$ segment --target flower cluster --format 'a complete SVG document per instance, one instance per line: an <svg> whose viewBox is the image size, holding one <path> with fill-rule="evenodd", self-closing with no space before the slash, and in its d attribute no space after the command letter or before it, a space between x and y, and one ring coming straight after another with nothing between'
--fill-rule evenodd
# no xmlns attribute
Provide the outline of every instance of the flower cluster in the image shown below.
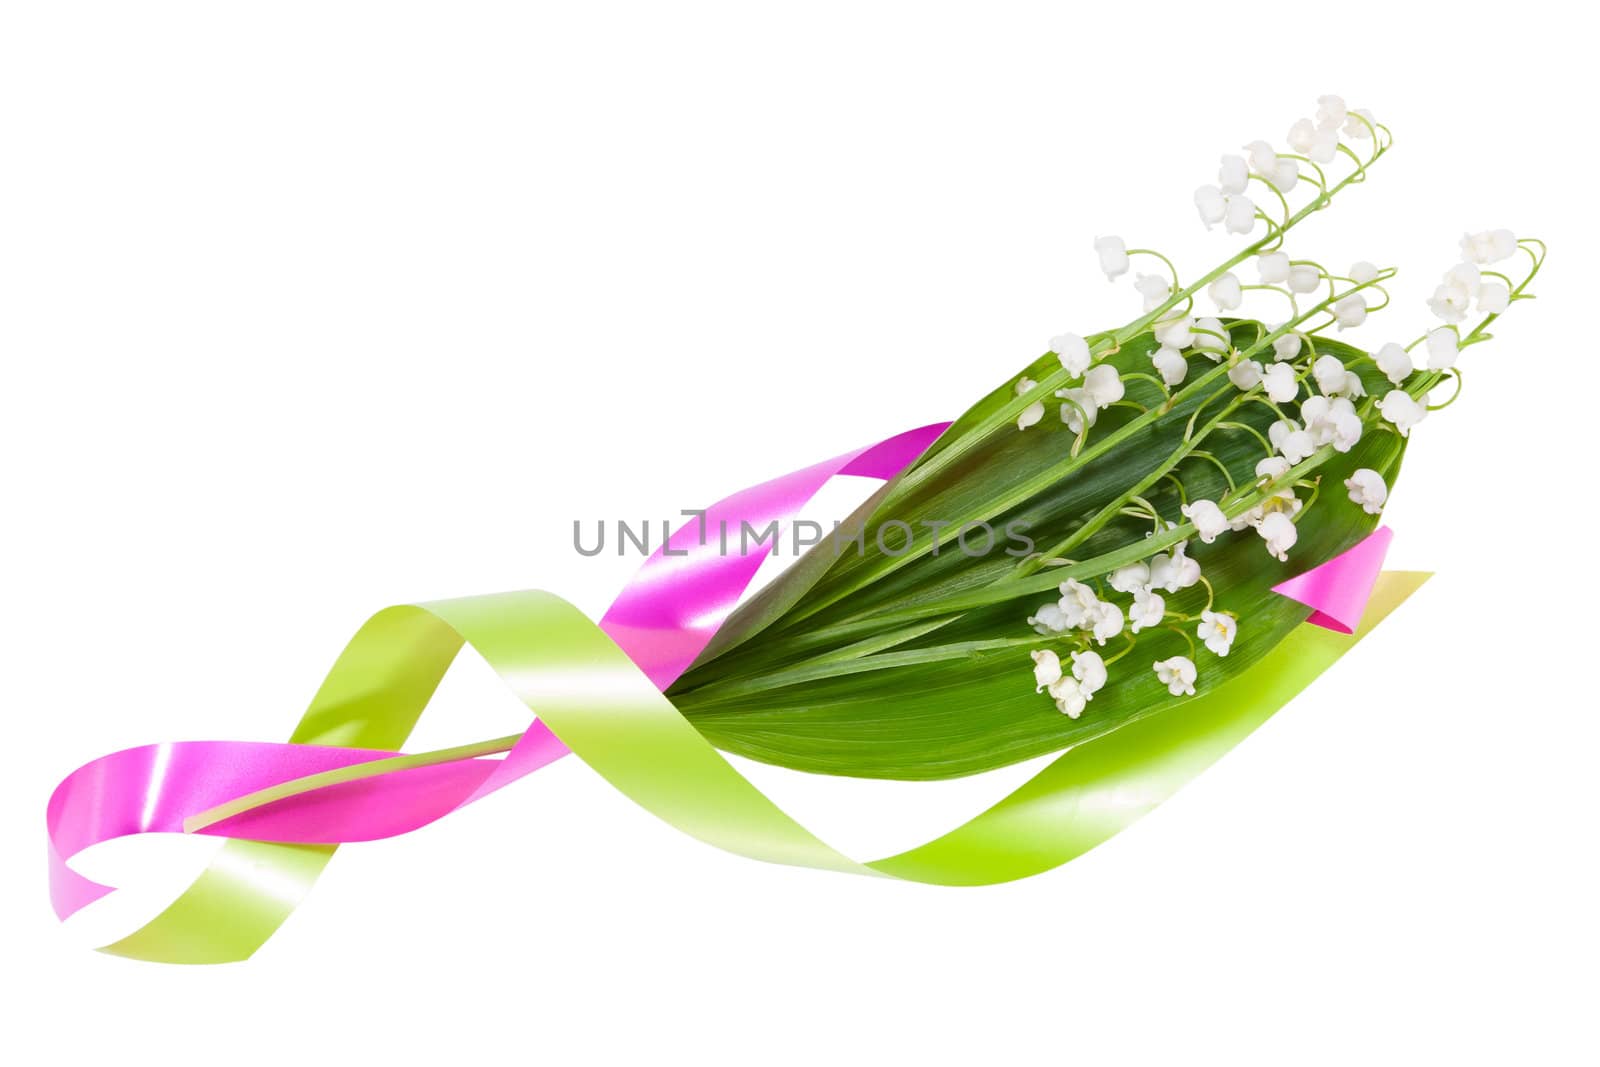
<svg viewBox="0 0 1600 1067"><path fill-rule="evenodd" d="M1163 537L1160 550L1095 579L1062 581L1059 601L1041 606L1027 620L1037 633L1073 645L1070 673L1050 648L1032 651L1037 690L1048 690L1058 709L1076 719L1106 679L1106 667L1133 650L1141 633L1158 627L1183 634L1192 654L1156 660L1150 667L1173 696L1193 695L1198 678L1196 639L1217 656L1227 656L1239 630L1236 614L1214 610L1213 591L1186 550L1191 536L1208 545L1227 535L1253 530L1271 558L1287 564L1308 505L1297 489L1317 490L1314 469L1330 457L1348 453L1370 433L1408 434L1431 411L1429 392L1448 376L1460 386L1456 363L1462 348L1485 338L1482 327L1516 301L1542 261L1543 246L1500 229L1465 235L1461 242L1462 261L1451 268L1427 304L1446 325L1429 330L1408 344L1386 343L1370 353L1337 355L1319 348L1325 331L1357 328L1390 302L1383 285L1396 271L1361 260L1341 273L1284 250L1285 238L1298 222L1325 205L1388 148L1388 133L1366 109L1350 109L1338 96L1323 96L1313 118L1301 118L1289 128L1285 153L1260 139L1221 159L1216 182L1197 189L1193 201L1206 228L1248 236L1264 225L1266 234L1192 285L1184 285L1173 262L1153 249L1129 248L1119 236L1100 236L1093 244L1102 270L1112 282L1131 273L1142 316L1113 335L1062 334L1049 342L1067 382L1053 393L1078 454L1101 412L1117 403L1148 411L1127 397L1123 377L1106 359L1128 338L1150 334L1150 374L1129 372L1162 390L1167 411L1183 397L1207 395L1220 412L1201 426L1192 421L1175 465L1210 433L1241 426L1234 414L1245 405L1264 405L1273 411L1251 479L1233 479L1217 499L1183 499L1180 525L1131 492L1124 505L1145 509ZM1370 515L1379 515L1390 490L1380 472L1363 466L1342 481L1349 500ZM1194 616L1170 609L1166 598L1201 583L1206 584L1206 607ZM1259 295L1277 308L1276 321L1223 321ZM1494 267L1522 251L1533 267L1519 283ZM1041 397L1017 414L1020 430L1038 424L1046 411ZM1343 156L1355 169L1338 182L1325 167ZM1128 646L1104 659L1094 650L1121 634ZM1163 269L1145 274L1132 269L1135 258L1155 259ZM1026 377L1016 383L1017 396L1028 396L1041 386ZM1197 313L1196 297L1203 292L1217 316ZM1474 312L1487 318L1465 334L1460 325ZM1294 209L1288 197L1309 189L1310 201ZM1386 380L1390 388L1368 396L1367 382ZM1085 527L1060 548L1081 543L1093 530ZM1253 267L1254 282L1237 272Z"/></svg>

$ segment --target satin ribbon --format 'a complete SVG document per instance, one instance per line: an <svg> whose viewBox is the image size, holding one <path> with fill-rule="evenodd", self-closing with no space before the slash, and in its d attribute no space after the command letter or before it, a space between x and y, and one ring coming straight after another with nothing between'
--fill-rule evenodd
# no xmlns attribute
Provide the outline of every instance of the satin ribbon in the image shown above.
<svg viewBox="0 0 1600 1067"><path fill-rule="evenodd" d="M47 811L52 900L62 919L112 890L79 876L65 862L88 845L126 834L181 831L185 817L267 786L394 757L462 644L470 644L539 718L503 760L467 759L344 782L258 807L201 830L231 838L199 879L155 920L102 951L162 962L209 963L247 959L291 913L341 842L393 836L435 820L572 751L643 807L699 839L751 858L949 885L985 884L1027 876L1064 863L1121 830L1215 760L1314 678L1417 587L1426 575L1386 574L1379 580L1360 628L1351 636L1303 625L1249 672L1171 715L1153 716L1064 753L1000 803L944 836L896 856L861 864L829 847L786 815L735 770L661 695L712 637L759 567L767 548L731 556L701 530L788 520L836 473L892 478L936 439L944 424L917 429L731 496L673 534L617 599L598 626L559 598L536 591L386 609L363 626L338 660L288 744L190 742L126 749L79 768L56 789Z"/></svg>

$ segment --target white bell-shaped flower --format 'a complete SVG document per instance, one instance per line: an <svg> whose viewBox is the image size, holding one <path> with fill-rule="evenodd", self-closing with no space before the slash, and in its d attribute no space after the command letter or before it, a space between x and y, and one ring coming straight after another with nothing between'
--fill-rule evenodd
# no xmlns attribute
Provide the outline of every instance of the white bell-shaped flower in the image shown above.
<svg viewBox="0 0 1600 1067"><path fill-rule="evenodd" d="M1381 475L1369 468L1360 468L1344 481L1350 500L1361 506L1367 514L1380 514L1387 498L1388 489Z"/></svg>
<svg viewBox="0 0 1600 1067"><path fill-rule="evenodd" d="M1110 602L1100 602L1089 624L1095 641L1102 646L1109 640L1121 633L1124 627L1124 614L1118 606Z"/></svg>
<svg viewBox="0 0 1600 1067"><path fill-rule="evenodd" d="M1219 536L1228 529L1228 520L1220 507L1213 501L1201 499L1182 506L1181 511L1195 526L1197 535L1204 544L1211 544Z"/></svg>
<svg viewBox="0 0 1600 1067"><path fill-rule="evenodd" d="M1036 401L1025 408L1019 413L1017 423L1019 430L1023 430L1037 424L1042 419L1045 412L1045 407L1042 401ZM1016 395L1020 396L1025 394L1036 387L1037 383L1026 377L1022 377L1017 383L1015 389Z"/></svg>
<svg viewBox="0 0 1600 1067"><path fill-rule="evenodd" d="M1209 650L1220 657L1226 657L1237 634L1237 620L1229 614L1206 610L1201 614L1201 620L1197 629L1197 635Z"/></svg>
<svg viewBox="0 0 1600 1067"><path fill-rule="evenodd" d="M1223 356L1231 352L1231 337L1225 326L1215 317L1203 317L1194 321L1191 328L1192 344L1195 349L1203 352L1214 362L1219 362Z"/></svg>
<svg viewBox="0 0 1600 1067"><path fill-rule="evenodd" d="M1359 326L1366 320L1368 309L1364 293L1356 292L1341 299L1334 304L1332 310L1340 330Z"/></svg>
<svg viewBox="0 0 1600 1067"><path fill-rule="evenodd" d="M1227 198L1224 220L1225 228L1228 233L1246 235L1252 232L1256 223L1256 206L1250 198L1242 195Z"/></svg>
<svg viewBox="0 0 1600 1067"><path fill-rule="evenodd" d="M1201 576L1200 564L1187 556L1185 544L1179 543L1169 553L1153 557L1150 562L1150 584L1152 589L1159 588L1169 593L1175 593L1198 584Z"/></svg>
<svg viewBox="0 0 1600 1067"><path fill-rule="evenodd" d="M1039 607L1034 614L1028 617L1027 622L1037 632L1045 635L1064 632L1071 628L1068 618L1061 610L1058 603L1049 603Z"/></svg>
<svg viewBox="0 0 1600 1067"><path fill-rule="evenodd" d="M1242 391L1252 389L1261 382L1263 370L1260 363L1253 360L1240 360L1229 367L1228 378L1234 386Z"/></svg>
<svg viewBox="0 0 1600 1067"><path fill-rule="evenodd" d="M1299 386L1293 367L1286 363L1274 363L1262 372L1261 379L1265 393L1272 402L1282 404L1291 402L1298 396Z"/></svg>
<svg viewBox="0 0 1600 1067"><path fill-rule="evenodd" d="M1287 561L1287 554L1297 541L1298 537L1297 527L1289 516L1282 512L1267 513L1256 529L1265 542L1269 554L1281 561Z"/></svg>
<svg viewBox="0 0 1600 1067"><path fill-rule="evenodd" d="M1170 387L1182 383L1186 376L1188 367L1187 361L1178 349L1163 344L1151 356L1152 363L1166 385Z"/></svg>
<svg viewBox="0 0 1600 1067"><path fill-rule="evenodd" d="M1279 158L1270 143L1264 140L1256 140L1244 146L1250 169L1254 173L1270 180L1274 173Z"/></svg>
<svg viewBox="0 0 1600 1067"><path fill-rule="evenodd" d="M1473 263L1486 265L1501 261L1515 254L1518 246L1514 233L1508 229L1496 229L1463 236L1460 243L1463 256Z"/></svg>
<svg viewBox="0 0 1600 1067"><path fill-rule="evenodd" d="M1157 626L1162 622L1165 612L1164 598L1150 589L1140 588L1133 593L1133 603L1128 614L1131 633L1138 634L1143 630Z"/></svg>
<svg viewBox="0 0 1600 1067"><path fill-rule="evenodd" d="M1160 275L1148 274L1141 274L1136 276L1134 287L1143 299L1144 309L1147 312L1155 310L1167 301L1171 295L1172 287L1168 279Z"/></svg>
<svg viewBox="0 0 1600 1067"><path fill-rule="evenodd" d="M1156 661L1152 666L1160 682L1168 687L1169 693L1174 696L1194 695L1197 672L1195 665L1187 656L1175 656L1161 661Z"/></svg>
<svg viewBox="0 0 1600 1067"><path fill-rule="evenodd" d="M1093 695L1105 686L1108 678L1107 668L1101 656L1092 650L1071 652L1071 671L1086 699L1092 699Z"/></svg>
<svg viewBox="0 0 1600 1067"><path fill-rule="evenodd" d="M1284 456L1271 456L1262 459L1256 464L1255 471L1256 478L1274 481L1287 475L1292 465Z"/></svg>
<svg viewBox="0 0 1600 1067"><path fill-rule="evenodd" d="M1330 95L1319 96L1316 120L1318 128L1338 130L1347 122L1348 111L1344 99L1337 95Z"/></svg>
<svg viewBox="0 0 1600 1067"><path fill-rule="evenodd" d="M1285 158L1279 158L1268 180L1279 192L1288 193L1293 190L1299 179L1299 165L1296 160Z"/></svg>
<svg viewBox="0 0 1600 1067"><path fill-rule="evenodd" d="M1076 387L1057 391L1055 396L1066 401L1060 408L1060 418L1072 433L1077 434L1093 427L1097 419L1099 408L1087 390L1081 387Z"/></svg>
<svg viewBox="0 0 1600 1067"><path fill-rule="evenodd" d="M1427 414L1426 407L1414 399L1403 390L1396 389L1386 394L1378 404L1379 411L1384 419L1394 425L1402 437L1407 437L1411 428L1421 422Z"/></svg>
<svg viewBox="0 0 1600 1067"><path fill-rule="evenodd" d="M1448 370L1456 364L1459 353L1459 339L1457 333L1449 327L1440 327L1429 332L1426 341L1428 353L1428 370Z"/></svg>
<svg viewBox="0 0 1600 1067"><path fill-rule="evenodd" d="M1349 267L1349 278L1357 284L1365 284L1376 280L1380 272L1374 264L1368 261L1358 261Z"/></svg>
<svg viewBox="0 0 1600 1067"><path fill-rule="evenodd" d="M1218 177L1218 185L1220 192L1226 196L1236 196L1244 193L1248 187L1249 172L1246 162L1242 157L1230 154L1222 156Z"/></svg>
<svg viewBox="0 0 1600 1067"><path fill-rule="evenodd" d="M1084 374L1093 360L1089 346L1084 338L1074 333L1064 333L1051 339L1049 351L1057 355L1062 367L1075 377Z"/></svg>
<svg viewBox="0 0 1600 1067"><path fill-rule="evenodd" d="M1058 586L1060 597L1058 604L1072 628L1082 628L1089 625L1099 605L1100 601L1092 588L1074 579L1069 579Z"/></svg>
<svg viewBox="0 0 1600 1067"><path fill-rule="evenodd" d="M1391 383L1398 385L1413 373L1414 367L1409 354L1403 346L1397 343L1391 342L1382 346L1375 354L1375 360L1379 369Z"/></svg>
<svg viewBox="0 0 1600 1067"><path fill-rule="evenodd" d="M1207 294L1220 310L1229 311L1237 309L1242 303L1243 296L1241 283L1233 273L1227 272L1217 278L1208 286Z"/></svg>
<svg viewBox="0 0 1600 1067"><path fill-rule="evenodd" d="M1376 120L1373 114L1369 109L1362 108L1352 110L1343 126L1344 135L1356 140L1365 140L1373 137L1376 126Z"/></svg>
<svg viewBox="0 0 1600 1067"><path fill-rule="evenodd" d="M1189 347L1195 342L1192 331L1193 319L1181 316L1154 325L1153 334L1160 344L1170 346L1181 350Z"/></svg>
<svg viewBox="0 0 1600 1067"><path fill-rule="evenodd" d="M1504 284L1496 281L1486 281L1481 286L1478 297L1477 310L1483 314L1501 314L1508 308L1510 301L1510 292Z"/></svg>
<svg viewBox="0 0 1600 1067"><path fill-rule="evenodd" d="M1059 711L1073 719L1077 719L1085 709L1088 698L1082 691L1081 685L1074 677L1062 677L1047 688Z"/></svg>
<svg viewBox="0 0 1600 1067"><path fill-rule="evenodd" d="M1312 373L1321 392L1326 395L1336 395L1343 390L1345 378L1345 366L1335 355L1327 354L1318 358L1312 365Z"/></svg>
<svg viewBox="0 0 1600 1067"><path fill-rule="evenodd" d="M1287 282L1291 266L1290 259L1286 253L1280 251L1259 255L1255 260L1262 284L1273 285Z"/></svg>
<svg viewBox="0 0 1600 1067"><path fill-rule="evenodd" d="M1145 587L1149 584L1150 573L1148 565L1143 562L1136 562L1119 568L1112 572L1108 579L1108 583L1113 590L1124 593L1133 593L1137 590Z"/></svg>
<svg viewBox="0 0 1600 1067"><path fill-rule="evenodd" d="M1110 235L1097 238L1094 243L1094 248L1098 256L1100 267L1109 280L1114 280L1129 270L1130 262L1123 239L1118 236Z"/></svg>
<svg viewBox="0 0 1600 1067"><path fill-rule="evenodd" d="M1228 198L1221 189L1213 185L1206 185L1197 188L1194 194L1194 202L1197 212L1208 230L1217 224L1222 223L1227 216Z"/></svg>
<svg viewBox="0 0 1600 1067"><path fill-rule="evenodd" d="M1294 264L1291 268L1286 280L1288 288L1293 292L1302 294L1311 292L1317 289L1321 282L1322 274L1316 266L1311 264Z"/></svg>
<svg viewBox="0 0 1600 1067"><path fill-rule="evenodd" d="M1034 666L1033 670L1036 687L1035 692L1040 692L1063 677L1062 665L1056 652L1049 650L1035 650L1030 653Z"/></svg>
<svg viewBox="0 0 1600 1067"><path fill-rule="evenodd" d="M1098 408L1104 408L1121 400L1125 394L1125 387L1115 367L1109 364L1099 364L1090 369L1085 376L1083 388Z"/></svg>
<svg viewBox="0 0 1600 1067"><path fill-rule="evenodd" d="M1292 361L1298 357L1302 347L1302 337L1299 333L1287 332L1273 340L1274 357L1276 361L1283 362ZM1275 325L1272 329L1276 331L1279 327Z"/></svg>

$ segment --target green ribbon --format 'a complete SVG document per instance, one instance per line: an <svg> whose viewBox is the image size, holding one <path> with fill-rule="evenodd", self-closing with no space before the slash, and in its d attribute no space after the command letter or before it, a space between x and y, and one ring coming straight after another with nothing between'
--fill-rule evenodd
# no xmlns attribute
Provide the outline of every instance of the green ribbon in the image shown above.
<svg viewBox="0 0 1600 1067"><path fill-rule="evenodd" d="M607 635L572 605L546 592L520 592L390 608L370 619L346 647L292 736L290 742L399 750L464 643L474 648L533 713L582 760L641 806L682 831L727 851L766 861L953 886L1000 883L1050 870L1092 849L1149 811L1237 744L1351 648L1427 579L1426 573L1386 572L1380 577L1357 633L1346 636L1308 624L1298 627L1260 663L1216 690L1064 752L1014 792L961 826L916 848L872 862L860 863L829 846L781 810L708 743ZM289 916L333 855L336 847L229 840L194 884L154 920L102 952L167 963L218 963L247 959Z"/></svg>

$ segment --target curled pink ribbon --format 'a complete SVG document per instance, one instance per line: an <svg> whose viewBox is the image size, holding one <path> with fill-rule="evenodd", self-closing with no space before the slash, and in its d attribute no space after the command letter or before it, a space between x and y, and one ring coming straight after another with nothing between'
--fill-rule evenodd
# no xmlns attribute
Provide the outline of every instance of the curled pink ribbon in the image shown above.
<svg viewBox="0 0 1600 1067"><path fill-rule="evenodd" d="M665 688L695 660L739 601L773 545L754 541L747 551L729 554L713 531L788 523L836 474L891 479L921 455L949 424L936 422L732 494L676 530L625 586L599 624L658 687ZM66 861L93 844L138 833L184 832L184 819L244 795L308 776L396 755L389 751L284 743L216 741L146 745L113 753L80 767L59 784L46 806L51 903L61 920L114 890L77 874ZM401 770L328 787L251 810L200 829L198 833L262 841L327 844L373 840L409 832L453 812L570 753L568 747L536 720L503 759L472 758Z"/></svg>

